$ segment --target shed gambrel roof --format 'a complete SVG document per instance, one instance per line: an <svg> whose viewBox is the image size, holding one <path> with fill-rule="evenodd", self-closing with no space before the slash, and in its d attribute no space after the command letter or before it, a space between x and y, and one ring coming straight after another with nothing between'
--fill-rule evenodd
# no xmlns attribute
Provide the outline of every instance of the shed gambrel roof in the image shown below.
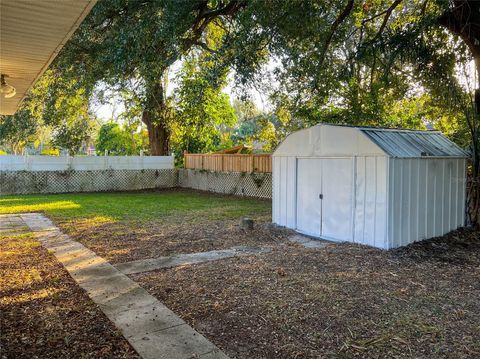
<svg viewBox="0 0 480 359"><path fill-rule="evenodd" d="M454 143L448 139L440 131L427 131L413 130L370 128L359 127L358 129L362 132L388 155L392 157L403 158L436 157L458 157L463 158L467 156L466 152Z"/></svg>
<svg viewBox="0 0 480 359"><path fill-rule="evenodd" d="M366 156L386 156L394 158L467 158L467 153L447 138L440 131L424 130L395 129L320 123L311 127L294 132L288 136L276 149L272 156L307 157L333 157Z"/></svg>

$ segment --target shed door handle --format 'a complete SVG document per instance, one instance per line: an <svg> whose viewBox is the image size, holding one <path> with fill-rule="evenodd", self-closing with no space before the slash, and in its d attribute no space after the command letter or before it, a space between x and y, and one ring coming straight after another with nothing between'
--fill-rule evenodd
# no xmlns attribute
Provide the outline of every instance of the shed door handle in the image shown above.
<svg viewBox="0 0 480 359"><path fill-rule="evenodd" d="M323 199L323 194L319 194L319 198L322 199Z"/></svg>

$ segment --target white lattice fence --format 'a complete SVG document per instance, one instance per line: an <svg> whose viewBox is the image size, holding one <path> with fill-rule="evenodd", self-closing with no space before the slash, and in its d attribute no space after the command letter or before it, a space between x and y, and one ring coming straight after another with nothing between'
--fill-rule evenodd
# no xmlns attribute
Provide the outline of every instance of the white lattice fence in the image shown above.
<svg viewBox="0 0 480 359"><path fill-rule="evenodd" d="M180 187L190 188L212 192L252 197L267 198L272 198L272 178L271 173L258 173L236 172L215 172L202 170L183 169L179 170L178 183Z"/></svg>
<svg viewBox="0 0 480 359"><path fill-rule="evenodd" d="M155 170L147 169L145 170L103 170L81 171L74 170L64 171L0 171L0 195L47 193L90 192L121 191L140 190L145 189L181 187L226 194L263 198L272 198L272 177L270 173L222 172L215 172L200 170L178 169L163 169Z"/></svg>
<svg viewBox="0 0 480 359"><path fill-rule="evenodd" d="M114 191L121 191L136 190L158 188L169 188L177 186L178 178L177 170L173 169L161 169L157 170L149 169L143 170L104 170L82 171L71 170L69 171L0 171L0 195L19 194L46 193L87 192Z"/></svg>

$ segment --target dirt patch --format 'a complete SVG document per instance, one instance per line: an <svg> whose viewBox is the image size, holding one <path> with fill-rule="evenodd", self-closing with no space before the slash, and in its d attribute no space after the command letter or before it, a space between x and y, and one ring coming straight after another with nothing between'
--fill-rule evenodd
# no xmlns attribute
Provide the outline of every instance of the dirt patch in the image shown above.
<svg viewBox="0 0 480 359"><path fill-rule="evenodd" d="M480 231L464 230L452 233L442 238L387 252L351 244L335 245L316 250L303 248L299 245L280 244L269 254L229 259L221 261L134 275L133 278L233 358L308 358L331 357L392 358L434 357L439 358L480 358Z"/></svg>
<svg viewBox="0 0 480 359"><path fill-rule="evenodd" d="M0 357L9 358L140 358L129 344L99 309L75 283L59 263L32 236L25 227L19 231L18 227L15 233L0 233Z"/></svg>
<svg viewBox="0 0 480 359"><path fill-rule="evenodd" d="M107 223L99 225L78 221L74 223L58 222L59 226L74 239L84 244L99 255L113 263L121 263L140 259L153 258L175 254L201 252L227 248L240 245L265 246L272 245L285 240L287 233L277 229L267 222L269 217L261 216L256 218L255 228L251 230L243 230L239 228L239 219L217 221L200 218L192 218L170 216L154 221L142 223L128 222Z"/></svg>

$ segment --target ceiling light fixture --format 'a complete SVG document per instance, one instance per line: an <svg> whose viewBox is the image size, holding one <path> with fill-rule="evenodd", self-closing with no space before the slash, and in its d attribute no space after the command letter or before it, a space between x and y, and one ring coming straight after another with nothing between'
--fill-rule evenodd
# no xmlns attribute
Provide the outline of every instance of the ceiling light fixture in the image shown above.
<svg viewBox="0 0 480 359"><path fill-rule="evenodd" d="M4 97L7 98L11 98L15 96L16 94L16 89L12 86L8 84L7 83L5 79L5 78L9 76L2 74L0 80L0 93L4 94Z"/></svg>

